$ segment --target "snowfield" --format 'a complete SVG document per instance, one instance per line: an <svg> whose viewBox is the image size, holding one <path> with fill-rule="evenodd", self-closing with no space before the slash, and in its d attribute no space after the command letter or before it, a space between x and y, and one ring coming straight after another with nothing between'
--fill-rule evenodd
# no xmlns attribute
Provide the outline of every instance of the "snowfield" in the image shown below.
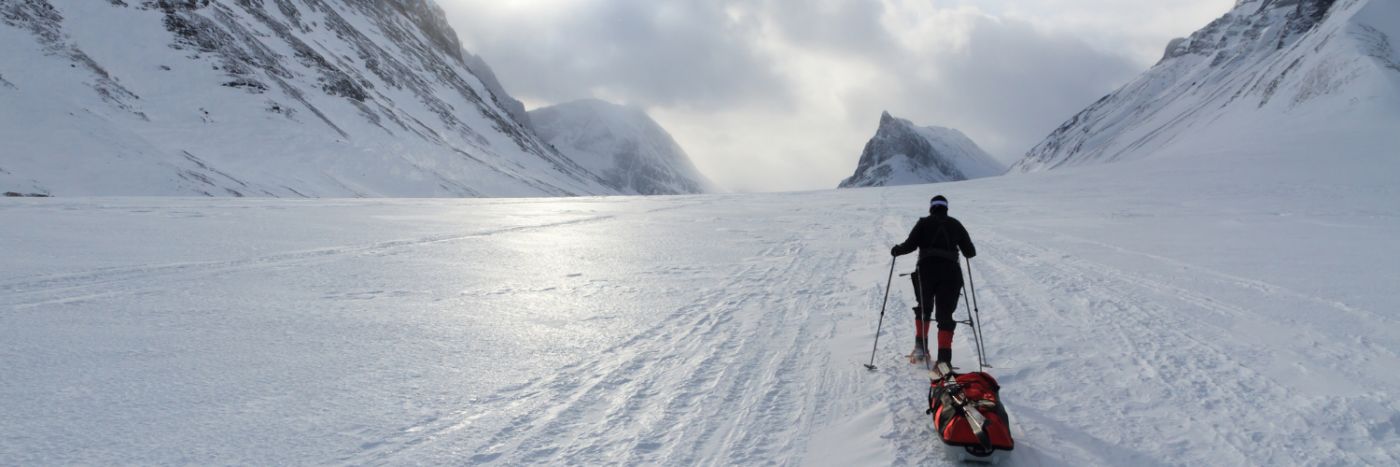
<svg viewBox="0 0 1400 467"><path fill-rule="evenodd" d="M1239 145L1133 162L939 185L779 194L627 198L440 200L4 199L0 208L0 465L133 464L936 465L945 461L924 411L927 380L900 358L911 346L912 287L897 277L874 372L865 371L889 264L888 247L904 237L933 193L946 193L982 252L973 262L990 356L1018 438L1011 465L1394 465L1400 462L1400 298L1400 211L1394 141L1342 151L1373 156L1318 162L1338 150L1337 141L1280 141L1294 156L1249 152L1246 134ZM972 367L970 334L964 326L955 341L955 364ZM914 259L905 256L896 270L911 271Z"/></svg>

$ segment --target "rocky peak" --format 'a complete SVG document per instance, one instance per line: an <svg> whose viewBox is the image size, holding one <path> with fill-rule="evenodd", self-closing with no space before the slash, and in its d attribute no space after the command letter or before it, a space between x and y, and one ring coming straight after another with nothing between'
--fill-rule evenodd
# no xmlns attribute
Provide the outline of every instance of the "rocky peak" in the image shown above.
<svg viewBox="0 0 1400 467"><path fill-rule="evenodd" d="M883 111L879 123L881 127L894 123L897 121L888 111Z"/></svg>
<svg viewBox="0 0 1400 467"><path fill-rule="evenodd" d="M451 27L442 8L431 0L392 0L391 4L402 14L409 18L441 52L451 57L455 57L460 63L462 47L455 30ZM377 0L367 0L372 4L380 2Z"/></svg>
<svg viewBox="0 0 1400 467"><path fill-rule="evenodd" d="M1173 39L1168 45L1163 60L1175 58L1190 54L1206 56L1214 55L1218 63L1229 59L1228 55L1221 55L1223 51L1243 51L1242 43L1266 41L1276 49L1280 49L1321 22L1334 4L1336 0L1239 0L1232 11L1214 21L1188 38ZM1271 35L1272 29L1280 32Z"/></svg>
<svg viewBox="0 0 1400 467"><path fill-rule="evenodd" d="M895 117L883 111L875 136L868 141L863 151L855 173L840 184L841 188L899 185L956 181L998 175L1006 169L961 132L955 129L939 127L918 127L908 120Z"/></svg>

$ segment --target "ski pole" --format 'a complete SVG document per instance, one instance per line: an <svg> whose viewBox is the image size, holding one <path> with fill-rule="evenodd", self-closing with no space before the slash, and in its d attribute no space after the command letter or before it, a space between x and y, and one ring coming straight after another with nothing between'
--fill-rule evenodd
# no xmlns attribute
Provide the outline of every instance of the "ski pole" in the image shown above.
<svg viewBox="0 0 1400 467"><path fill-rule="evenodd" d="M963 302L968 315L968 319L965 323L972 329L974 340L974 346L978 356L979 372L984 371L983 365L985 360L980 335L980 329L975 318L974 312L971 307L971 301L966 284L964 285L962 291L964 298Z"/></svg>
<svg viewBox="0 0 1400 467"><path fill-rule="evenodd" d="M973 309L973 318L975 323L975 327L978 331L976 336L979 341L979 348L982 355L979 355L979 366L986 366L991 367L985 361L985 344L981 336L980 310L978 306L975 286L975 282L971 265L970 258L965 258L967 265L969 285L971 289L971 294Z"/></svg>
<svg viewBox="0 0 1400 467"><path fill-rule="evenodd" d="M878 368L873 364L875 353L878 348L878 342L882 328L883 319L888 301L888 297L896 263L898 257L894 257L891 262L891 266L887 280L887 285L879 319L877 326L877 330L870 359L870 363L863 365L869 370L873 371Z"/></svg>

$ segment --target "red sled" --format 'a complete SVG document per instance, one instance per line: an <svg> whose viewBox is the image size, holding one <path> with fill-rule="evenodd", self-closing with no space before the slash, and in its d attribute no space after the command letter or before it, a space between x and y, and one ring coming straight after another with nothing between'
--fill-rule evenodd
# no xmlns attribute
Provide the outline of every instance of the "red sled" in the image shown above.
<svg viewBox="0 0 1400 467"><path fill-rule="evenodd" d="M940 363L932 373L928 413L932 414L934 427L945 445L956 450L949 450L961 460L992 463L998 463L1005 454L1014 449L1007 413L999 398L999 385L991 375L981 372L960 374L952 372L946 363Z"/></svg>

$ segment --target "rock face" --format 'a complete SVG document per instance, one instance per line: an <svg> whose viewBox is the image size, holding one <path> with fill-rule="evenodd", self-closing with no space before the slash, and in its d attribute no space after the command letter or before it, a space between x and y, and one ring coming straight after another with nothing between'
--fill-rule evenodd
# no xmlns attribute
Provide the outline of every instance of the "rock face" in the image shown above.
<svg viewBox="0 0 1400 467"><path fill-rule="evenodd" d="M973 141L958 130L939 127L919 127L907 120L896 118L885 111L882 115L876 135L866 144L854 175L840 183L840 188L887 186L934 183L965 180L1000 175L1007 169L980 148Z"/></svg>
<svg viewBox="0 0 1400 467"><path fill-rule="evenodd" d="M640 109L590 99L577 101L531 111L530 118L539 134L571 159L601 176L606 186L626 194L659 195L707 193L714 190L710 181L696 169L684 151L664 129Z"/></svg>
<svg viewBox="0 0 1400 467"><path fill-rule="evenodd" d="M1393 0L1240 0L1230 12L1189 37L1170 41L1161 61L1141 76L1068 120L1012 167L1012 171L1026 172L1178 153L1247 132L1264 144L1270 131L1314 131L1319 138L1338 137L1334 130L1381 115L1395 115L1400 105L1400 57L1394 49L1396 35L1400 33L1400 3Z"/></svg>
<svg viewBox="0 0 1400 467"><path fill-rule="evenodd" d="M358 196L553 196L617 193L596 176L540 140L525 121L524 107L506 95L480 58L465 54L438 5L428 0L12 0L0 4L0 191L61 195Z"/></svg>

